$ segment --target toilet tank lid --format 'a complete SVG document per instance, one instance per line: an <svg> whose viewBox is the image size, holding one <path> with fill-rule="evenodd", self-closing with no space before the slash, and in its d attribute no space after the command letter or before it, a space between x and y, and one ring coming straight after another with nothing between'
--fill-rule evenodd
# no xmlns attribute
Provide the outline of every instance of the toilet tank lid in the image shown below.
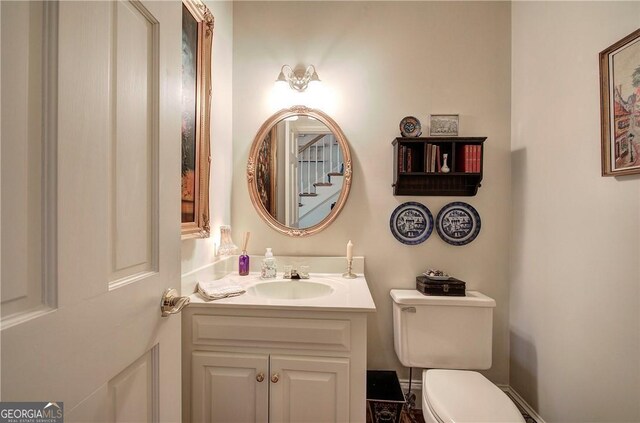
<svg viewBox="0 0 640 423"><path fill-rule="evenodd" d="M389 292L395 303L405 305L438 305L478 307L483 307L494 308L496 304L495 300L477 291L466 291L466 297L454 296L435 296L425 295L416 290L411 290L393 289Z"/></svg>

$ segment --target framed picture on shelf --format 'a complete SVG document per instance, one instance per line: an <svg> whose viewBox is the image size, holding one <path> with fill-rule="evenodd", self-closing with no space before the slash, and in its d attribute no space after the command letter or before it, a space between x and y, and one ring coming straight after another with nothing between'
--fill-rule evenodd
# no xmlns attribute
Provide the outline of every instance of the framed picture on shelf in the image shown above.
<svg viewBox="0 0 640 423"><path fill-rule="evenodd" d="M601 132L602 176L616 176L640 173L640 28L604 50L600 54Z"/></svg>
<svg viewBox="0 0 640 423"><path fill-rule="evenodd" d="M459 114L431 114L430 117L430 136L458 136L459 120Z"/></svg>

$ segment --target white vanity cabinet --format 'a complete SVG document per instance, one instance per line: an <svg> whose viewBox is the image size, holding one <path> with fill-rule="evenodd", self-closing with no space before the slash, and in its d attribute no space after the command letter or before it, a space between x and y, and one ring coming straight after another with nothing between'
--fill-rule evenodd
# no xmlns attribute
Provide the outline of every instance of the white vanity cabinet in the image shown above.
<svg viewBox="0 0 640 423"><path fill-rule="evenodd" d="M268 400L269 388L268 383L269 356L265 354L242 354L227 352L207 352L199 351L192 354L192 394L193 407L191 421L196 422L226 422L231 423L254 422L268 422L269 405Z"/></svg>
<svg viewBox="0 0 640 423"><path fill-rule="evenodd" d="M273 308L249 308L195 303L183 310L183 421L188 422L271 422L364 422L366 402L366 313L361 311L335 310L309 310Z"/></svg>

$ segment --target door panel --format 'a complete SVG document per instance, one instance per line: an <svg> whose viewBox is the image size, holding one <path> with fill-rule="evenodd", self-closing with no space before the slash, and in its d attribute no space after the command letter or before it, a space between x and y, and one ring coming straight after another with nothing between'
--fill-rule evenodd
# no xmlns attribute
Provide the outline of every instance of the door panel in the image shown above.
<svg viewBox="0 0 640 423"><path fill-rule="evenodd" d="M248 354L217 352L194 352L192 362L192 422L233 423L268 423L269 367L269 356L265 354ZM264 379L257 379L260 374Z"/></svg>
<svg viewBox="0 0 640 423"><path fill-rule="evenodd" d="M278 381L270 384L270 423L284 422L289 423L316 422L349 422L349 359L345 358L291 356L271 355L271 376L278 375Z"/></svg>
<svg viewBox="0 0 640 423"><path fill-rule="evenodd" d="M114 256L111 279L123 282L142 272L156 270L157 237L154 232L158 207L157 154L158 142L156 105L159 97L157 81L158 75L158 51L159 23L147 9L138 3L114 2L111 6L115 21L111 26L114 47L112 51L112 79L116 83L110 85L110 98L115 108L110 123L112 160L110 164L112 201L110 206L113 213L110 222L110 246Z"/></svg>
<svg viewBox="0 0 640 423"><path fill-rule="evenodd" d="M5 206L2 210L2 220L12 224L2 226L2 289L1 314L5 324L43 306L43 271L41 238L43 234L42 215L42 167L31 165L42 161L42 108L41 81L44 76L42 62L44 5L40 2L16 2L9 4L2 3L1 31L3 53L1 65L2 103L2 153L2 202ZM3 140L19 140L19 142L7 142Z"/></svg>
<svg viewBox="0 0 640 423"><path fill-rule="evenodd" d="M157 396L159 385L158 370L159 372L158 347L156 346L111 380L108 384L109 399L108 404L113 413L110 420L116 422L150 422L158 420L159 400Z"/></svg>
<svg viewBox="0 0 640 423"><path fill-rule="evenodd" d="M50 310L37 314L24 314L20 323L2 324L1 391L3 401L64 401L65 421L180 421L180 317L160 318L159 303L165 288L180 285L180 170L180 80L181 2L47 2L44 7L43 86L29 84L28 90L38 90L43 97L44 132L38 141L44 160L34 160L29 151L29 162L47 176L37 194L44 204L36 209L34 203L22 202L21 213L40 213L50 242L32 241L43 250L35 254L52 272L43 272L43 279L53 280L58 302L47 300ZM2 193L11 183L5 176L5 147L25 143L24 137L8 138L2 126ZM5 218L12 204L2 199L3 261L6 247L14 241L4 235L13 222ZM2 64L11 52L2 21ZM2 1L2 17L15 3ZM2 267L2 289L10 283ZM6 83L2 78L3 121Z"/></svg>

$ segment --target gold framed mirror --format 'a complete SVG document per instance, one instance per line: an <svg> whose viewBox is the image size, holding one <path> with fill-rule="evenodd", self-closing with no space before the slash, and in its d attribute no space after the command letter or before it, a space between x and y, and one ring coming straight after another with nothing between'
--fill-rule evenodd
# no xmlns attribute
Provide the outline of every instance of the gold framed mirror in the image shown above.
<svg viewBox="0 0 640 423"><path fill-rule="evenodd" d="M350 191L352 179L352 164L349 146L346 137L335 121L323 112L303 106L295 106L278 112L265 121L258 131L250 150L246 173L251 202L262 219L278 232L295 237L309 236L321 231L334 221L344 206Z"/></svg>
<svg viewBox="0 0 640 423"><path fill-rule="evenodd" d="M211 162L209 128L211 101L211 55L213 36L214 19L210 11L201 0L182 0L182 121L181 140L182 144L181 185L181 239L196 238L206 238L210 236L209 193L210 164Z"/></svg>

